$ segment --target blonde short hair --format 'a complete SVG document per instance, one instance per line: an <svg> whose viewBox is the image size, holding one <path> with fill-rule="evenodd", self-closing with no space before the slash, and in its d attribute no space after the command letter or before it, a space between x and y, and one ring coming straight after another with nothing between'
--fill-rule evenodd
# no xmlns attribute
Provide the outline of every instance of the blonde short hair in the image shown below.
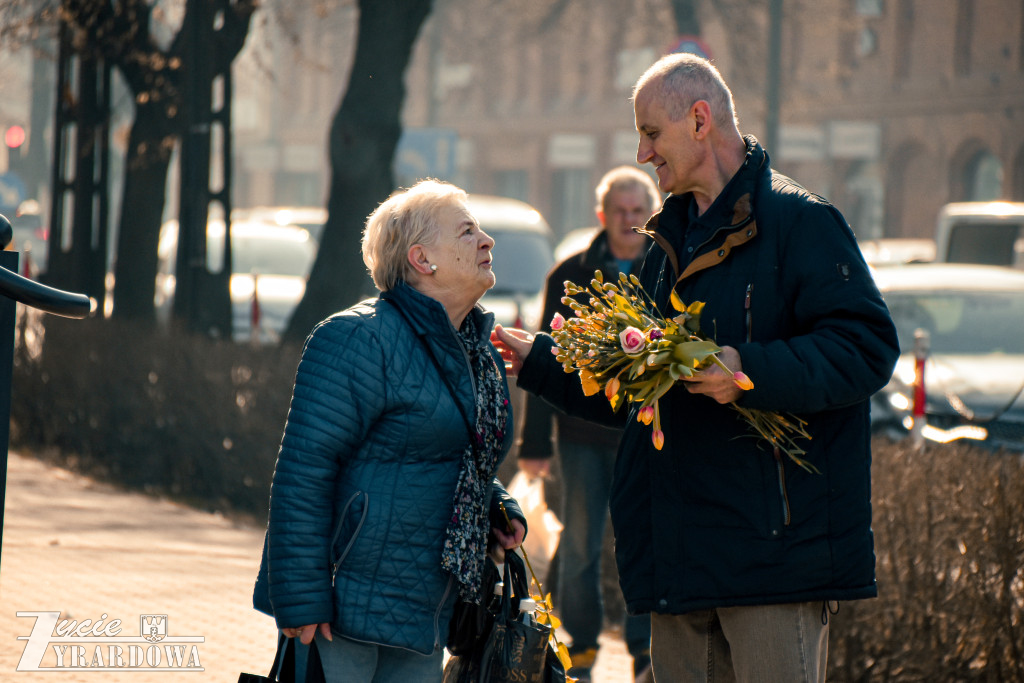
<svg viewBox="0 0 1024 683"><path fill-rule="evenodd" d="M417 244L430 245L435 243L439 234L439 216L442 209L451 206L464 205L467 200L466 192L454 185L428 178L417 183L410 188L393 194L372 212L367 219L362 239L362 256L376 287L381 291L387 291L395 286L398 281L408 281L411 269L407 256L410 247Z"/></svg>
<svg viewBox="0 0 1024 683"><path fill-rule="evenodd" d="M623 165L610 170L601 178L595 190L596 204L596 209L607 212L608 197L612 191L627 191L635 189L639 189L645 192L648 198L648 208L652 213L661 207L662 197L655 183L647 173L633 166Z"/></svg>

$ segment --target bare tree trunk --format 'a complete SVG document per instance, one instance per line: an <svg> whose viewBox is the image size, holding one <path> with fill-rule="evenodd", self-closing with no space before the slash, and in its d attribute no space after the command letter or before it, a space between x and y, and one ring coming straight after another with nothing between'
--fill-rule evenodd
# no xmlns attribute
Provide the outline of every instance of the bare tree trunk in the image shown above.
<svg viewBox="0 0 1024 683"><path fill-rule="evenodd" d="M324 229L317 259L311 272L304 297L295 311L284 336L285 341L302 341L315 324L334 311L344 308L374 291L360 254L360 238L366 216L394 190L392 165L401 130L400 116L405 97L404 76L416 38L431 8L432 0L359 0L360 12L356 52L349 85L333 120L329 140L332 171L328 205L328 219Z"/></svg>
<svg viewBox="0 0 1024 683"><path fill-rule="evenodd" d="M153 305L159 236L171 147L182 131L183 123L180 85L183 35L180 31L166 50L160 48L150 34L150 0L124 0L114 3L97 0L62 0L62 17L77 33L76 46L83 52L94 52L119 69L135 99L136 111L131 130L125 170L115 269L114 317L151 322L155 320ZM221 70L233 60L244 43L257 0L224 0L220 27L207 57ZM185 11L195 11L196 0L189 0Z"/></svg>
<svg viewBox="0 0 1024 683"><path fill-rule="evenodd" d="M167 119L161 108L150 105L137 105L136 114L130 130L116 252L114 299L116 303L114 314L115 318L136 320L147 323L155 322L154 306L155 280L158 264L157 248L162 214L166 198L166 184L172 148L177 135L177 126Z"/></svg>

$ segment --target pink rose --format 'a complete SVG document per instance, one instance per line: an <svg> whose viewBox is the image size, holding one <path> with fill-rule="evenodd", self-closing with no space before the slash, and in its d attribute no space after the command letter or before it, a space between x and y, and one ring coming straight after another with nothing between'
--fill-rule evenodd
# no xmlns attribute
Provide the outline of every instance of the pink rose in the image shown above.
<svg viewBox="0 0 1024 683"><path fill-rule="evenodd" d="M561 330L564 327L565 321L564 317L560 313L556 312L553 317L551 321L550 326L553 331Z"/></svg>
<svg viewBox="0 0 1024 683"><path fill-rule="evenodd" d="M620 344L625 353L633 356L643 350L646 341L643 332L634 327L630 326L623 330L619 335Z"/></svg>

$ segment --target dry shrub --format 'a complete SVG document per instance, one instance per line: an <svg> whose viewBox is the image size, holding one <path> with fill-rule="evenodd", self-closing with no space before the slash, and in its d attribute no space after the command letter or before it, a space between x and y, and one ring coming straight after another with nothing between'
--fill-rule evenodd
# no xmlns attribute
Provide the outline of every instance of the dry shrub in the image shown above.
<svg viewBox="0 0 1024 683"><path fill-rule="evenodd" d="M905 442L897 444L878 439L874 446L873 483L874 523L879 599L844 604L831 623L830 678L840 681L1024 681L1024 461L1020 454L996 453L964 445L930 445L920 452Z"/></svg>
<svg viewBox="0 0 1024 683"><path fill-rule="evenodd" d="M296 348L253 347L186 335L156 335L125 323L108 320L69 321L45 315L45 342L38 357L20 343L15 360L12 408L12 445L128 487L168 495L201 507L265 519L270 482L300 350ZM916 452L908 444L877 440L874 445L873 494L879 599L844 603L831 622L829 677L836 681L1024 681L1024 461L1020 454L994 453L961 445L934 446ZM622 618L609 542L605 559L605 595L612 624ZM43 336L41 326L22 326L20 340Z"/></svg>
<svg viewBox="0 0 1024 683"><path fill-rule="evenodd" d="M271 478L287 410L300 348L253 347L192 335L155 333L129 323L110 320L67 320L46 315L41 350L30 351L22 341L33 336L22 325L15 360L12 394L12 448L38 453L48 459L126 487L170 496L204 509L231 512L265 519Z"/></svg>

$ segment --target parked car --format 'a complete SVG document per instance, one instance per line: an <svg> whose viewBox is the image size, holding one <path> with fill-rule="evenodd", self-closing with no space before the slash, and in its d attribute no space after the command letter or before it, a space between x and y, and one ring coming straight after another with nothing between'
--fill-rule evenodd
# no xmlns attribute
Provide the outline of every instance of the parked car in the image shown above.
<svg viewBox="0 0 1024 683"><path fill-rule="evenodd" d="M859 242L860 249L867 263L874 266L880 266L909 263L920 263L934 261L936 253L936 244L934 240L925 238L883 238L872 240L867 240Z"/></svg>
<svg viewBox="0 0 1024 683"><path fill-rule="evenodd" d="M258 340L265 343L278 341L293 311L305 293L306 282L317 252L317 243L306 230L294 225L280 225L257 221L231 221L232 275L230 281L230 293L233 313L232 336L236 341L247 341L253 339L254 304L258 304ZM155 303L161 320L168 318L174 293L178 223L172 220L163 225L158 250L159 268ZM225 227L223 220L211 220L207 227L207 268L212 272L219 271L223 262Z"/></svg>
<svg viewBox="0 0 1024 683"><path fill-rule="evenodd" d="M553 264L553 237L550 227L538 211L528 204L514 199L484 195L469 194L468 207L483 229L495 242L492 267L496 278L496 285L481 298L481 306L495 313L496 321L504 326L513 326L535 331L541 326L545 280Z"/></svg>
<svg viewBox="0 0 1024 683"><path fill-rule="evenodd" d="M577 228L570 231L559 241L555 248L554 257L556 263L559 263L569 256L582 250L588 247L601 228L596 226L590 227Z"/></svg>
<svg viewBox="0 0 1024 683"><path fill-rule="evenodd" d="M1024 202L979 201L975 202L957 202L946 204L940 211L936 223L937 262L966 263L1013 266L1024 270Z"/></svg>
<svg viewBox="0 0 1024 683"><path fill-rule="evenodd" d="M967 438L991 447L1024 451L1024 272L1005 267L951 264L916 264L875 269L875 279L889 308L898 331L901 353L891 382L872 398L872 429L896 437L906 436L912 427L915 368L915 330L928 332L929 348L924 372L926 425L923 436L935 441L946 442Z"/></svg>
<svg viewBox="0 0 1024 683"><path fill-rule="evenodd" d="M288 225L296 226L306 229L319 244L327 217L327 211L324 207L306 206L259 206L250 208L236 208L232 210L232 221L256 221L270 223L283 226Z"/></svg>

